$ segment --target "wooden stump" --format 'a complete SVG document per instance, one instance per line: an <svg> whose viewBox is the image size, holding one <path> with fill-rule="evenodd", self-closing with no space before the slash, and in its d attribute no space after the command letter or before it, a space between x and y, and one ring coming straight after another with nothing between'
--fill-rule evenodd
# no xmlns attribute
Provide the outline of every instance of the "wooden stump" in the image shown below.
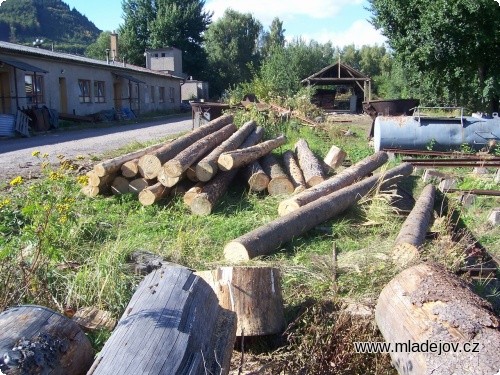
<svg viewBox="0 0 500 375"><path fill-rule="evenodd" d="M215 270L198 272L199 276L206 280L215 292L222 307L235 312L237 317L236 336L258 336L282 333L286 326L281 288L280 272L277 268L265 267L221 267Z"/></svg>
<svg viewBox="0 0 500 375"><path fill-rule="evenodd" d="M84 333L76 323L60 314L45 307L32 305L10 308L0 314L0 372L7 375L16 374L56 374L60 375L71 374L79 375L86 373L92 364L93 356L93 350L89 341Z"/></svg>
<svg viewBox="0 0 500 375"><path fill-rule="evenodd" d="M269 178L258 161L254 161L253 163L247 166L242 168L241 174L242 174L244 180L246 180L248 184L251 191L259 192L264 191L267 187L269 183L270 179Z"/></svg>
<svg viewBox="0 0 500 375"><path fill-rule="evenodd" d="M142 205L147 206L151 205L166 197L169 193L170 189L158 182L154 185L150 186L143 190L139 194L139 200Z"/></svg>
<svg viewBox="0 0 500 375"><path fill-rule="evenodd" d="M292 151L288 150L283 155L284 165L286 171L290 177L294 188L294 194L298 194L306 189L306 183L304 177Z"/></svg>
<svg viewBox="0 0 500 375"><path fill-rule="evenodd" d="M329 194L335 191L350 185L357 180L363 177L387 162L388 158L387 154L384 152L377 152L343 171L337 175L330 178L321 183L302 192L288 199L281 202L278 208L279 215L282 216L295 210L321 197Z"/></svg>
<svg viewBox="0 0 500 375"><path fill-rule="evenodd" d="M347 155L345 151L334 145L333 144L327 154L323 160L325 164L332 171L339 167L342 163Z"/></svg>
<svg viewBox="0 0 500 375"><path fill-rule="evenodd" d="M373 176L316 200L294 211L235 239L227 244L224 249L225 259L232 262L242 262L258 256L271 254L274 249L293 238L302 234L343 211L367 194L379 183L383 187L396 182L400 179L411 174L412 165L405 163L388 171L382 176Z"/></svg>
<svg viewBox="0 0 500 375"><path fill-rule="evenodd" d="M184 267L164 266L146 276L137 288L117 326L96 359L88 375L171 374L228 374L229 364L235 340L236 318L234 313L220 307L217 297L209 285L202 279Z"/></svg>
<svg viewBox="0 0 500 375"><path fill-rule="evenodd" d="M274 149L286 143L286 137L282 135L278 137L258 144L254 146L243 148L242 146L240 149L223 153L218 157L218 165L221 170L226 171L232 170L252 163L254 161L269 153Z"/></svg>
<svg viewBox="0 0 500 375"><path fill-rule="evenodd" d="M406 219L395 241L395 246L393 250L393 256L394 260L399 266L404 267L419 258L419 249L424 242L429 224L432 218L435 194L435 186L429 183L423 190L414 207Z"/></svg>
<svg viewBox="0 0 500 375"><path fill-rule="evenodd" d="M460 352L430 352L429 346L421 352L409 352L404 346L397 352L390 353L394 365L400 374L444 375L455 374L496 374L500 368L500 320L492 311L490 304L473 293L464 281L439 266L431 264L419 264L403 271L387 284L380 294L375 313L375 320L386 342L408 344L424 343L436 345L451 344L458 346Z"/></svg>
<svg viewBox="0 0 500 375"><path fill-rule="evenodd" d="M299 165L303 173L304 177L306 183L308 187L314 186L324 181L324 173L320 162L313 153L310 149L308 143L303 139L299 139L295 145L295 149Z"/></svg>
<svg viewBox="0 0 500 375"><path fill-rule="evenodd" d="M292 183L288 178L287 174L284 172L275 156L271 154L268 154L260 159L260 163L264 171L270 178L267 188L269 195L289 195L293 193L294 187Z"/></svg>
<svg viewBox="0 0 500 375"><path fill-rule="evenodd" d="M217 158L224 152L231 151L237 149L245 140L248 136L256 127L256 124L254 120L247 122L226 140L217 147L208 155L198 162L196 166L196 174L199 181L207 182L214 177L218 170Z"/></svg>

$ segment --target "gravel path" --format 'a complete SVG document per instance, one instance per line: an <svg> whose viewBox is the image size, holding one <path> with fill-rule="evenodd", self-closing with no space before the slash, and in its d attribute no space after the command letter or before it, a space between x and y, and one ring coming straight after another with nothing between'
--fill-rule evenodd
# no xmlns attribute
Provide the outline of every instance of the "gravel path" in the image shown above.
<svg viewBox="0 0 500 375"><path fill-rule="evenodd" d="M71 159L78 155L85 156L86 162L92 157L100 157L104 152L122 147L135 141L140 142L148 141L191 130L192 126L191 116L184 116L143 123L122 125L118 124L110 127L75 130L54 131L49 133L26 138L0 139L0 179L9 179L17 175L28 176L39 171L39 160L32 156L33 151L38 150L41 154L48 153L50 162L57 163L57 154L62 154Z"/></svg>

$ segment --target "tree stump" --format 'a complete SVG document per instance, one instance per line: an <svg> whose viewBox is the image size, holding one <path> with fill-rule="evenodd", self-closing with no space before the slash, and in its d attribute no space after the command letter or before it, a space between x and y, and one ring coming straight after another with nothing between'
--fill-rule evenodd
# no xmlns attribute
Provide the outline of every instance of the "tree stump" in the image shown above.
<svg viewBox="0 0 500 375"><path fill-rule="evenodd" d="M215 270L196 273L205 280L212 288L217 296L222 307L235 312L237 317L236 336L258 336L282 333L286 326L283 304L280 273L277 268L265 267L221 267Z"/></svg>
<svg viewBox="0 0 500 375"><path fill-rule="evenodd" d="M62 315L45 307L31 305L11 308L0 314L0 372L7 375L16 374L49 374L62 375L73 374L78 375L86 373L92 364L93 356L93 350L89 341L84 333L76 323Z"/></svg>
<svg viewBox="0 0 500 375"><path fill-rule="evenodd" d="M295 149L299 165L303 173L304 177L306 183L308 187L314 186L324 181L324 173L320 162L313 153L309 147L308 143L303 139L299 139L295 145Z"/></svg>
<svg viewBox="0 0 500 375"><path fill-rule="evenodd" d="M390 353L394 365L400 374L426 374L439 375L460 374L489 375L496 374L500 368L500 321L493 313L490 304L473 293L468 287L466 283L440 266L422 263L405 270L388 283L380 294L375 313L375 319L382 334L388 343L425 343L437 345L450 344L457 345L461 352L431 353L428 346L426 352L405 352L405 349ZM465 344L470 351L466 352Z"/></svg>
<svg viewBox="0 0 500 375"><path fill-rule="evenodd" d="M345 151L334 145L333 144L327 154L323 160L325 164L332 171L339 167L342 163L347 155Z"/></svg>
<svg viewBox="0 0 500 375"><path fill-rule="evenodd" d="M137 288L117 326L96 359L88 375L171 374L228 374L229 364L235 340L236 322L235 313L221 308L214 292L206 282L186 268L178 266L163 266L146 276Z"/></svg>

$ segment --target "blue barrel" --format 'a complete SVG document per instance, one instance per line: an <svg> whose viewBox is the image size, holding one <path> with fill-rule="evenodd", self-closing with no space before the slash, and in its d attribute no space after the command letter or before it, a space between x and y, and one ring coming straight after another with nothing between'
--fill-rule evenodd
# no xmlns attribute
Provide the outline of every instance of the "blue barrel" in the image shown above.
<svg viewBox="0 0 500 375"><path fill-rule="evenodd" d="M450 118L442 117L394 116L378 116L375 120L373 140L375 151L392 148L423 150L430 149L439 151L458 150L464 143L477 151L495 142L500 145L500 118L495 113L491 118L475 117L454 117Z"/></svg>

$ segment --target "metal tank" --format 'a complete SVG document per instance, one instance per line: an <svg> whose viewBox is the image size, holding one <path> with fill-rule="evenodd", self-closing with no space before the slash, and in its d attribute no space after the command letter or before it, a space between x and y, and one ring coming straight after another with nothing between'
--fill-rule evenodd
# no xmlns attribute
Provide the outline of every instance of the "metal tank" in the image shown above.
<svg viewBox="0 0 500 375"><path fill-rule="evenodd" d="M476 150L496 144L500 144L500 119L497 112L490 116L485 116L481 114L475 114L469 117L463 115L463 109L460 116L450 117L441 116L437 117L423 116L418 108L412 116L379 116L375 119L373 140L375 151L391 148L423 150L429 149L441 151L458 150L460 146L465 144Z"/></svg>

